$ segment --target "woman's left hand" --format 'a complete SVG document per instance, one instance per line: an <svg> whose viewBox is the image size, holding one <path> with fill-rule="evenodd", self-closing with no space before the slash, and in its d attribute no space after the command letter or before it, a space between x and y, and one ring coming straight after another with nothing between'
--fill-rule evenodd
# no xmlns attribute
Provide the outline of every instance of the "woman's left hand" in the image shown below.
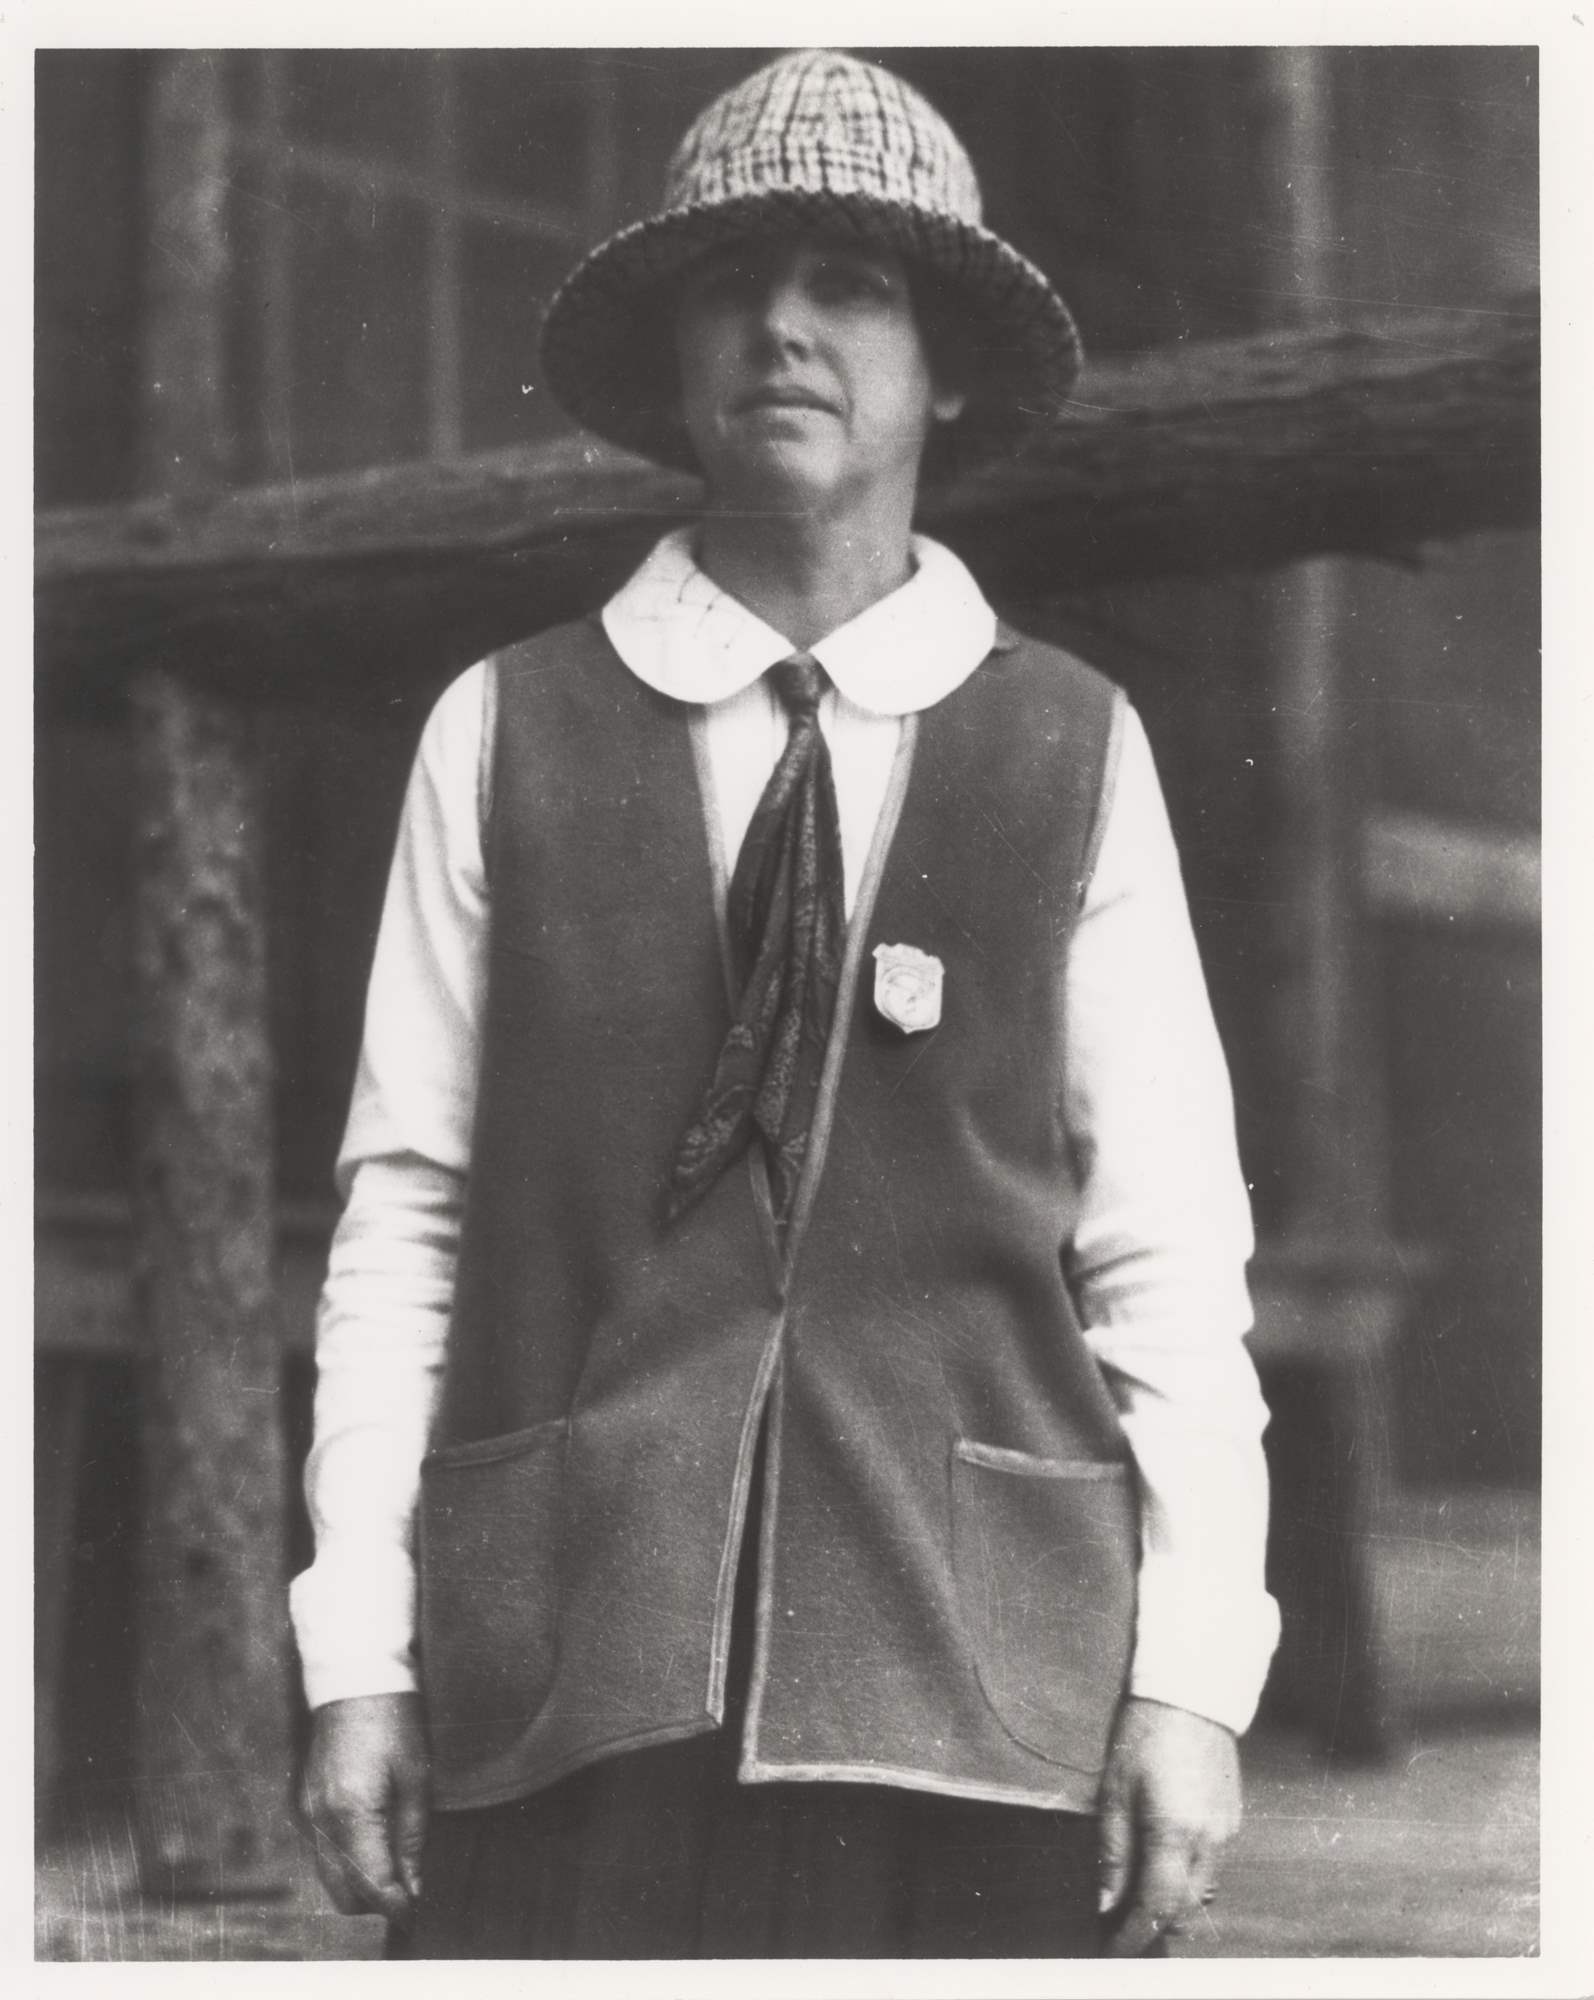
<svg viewBox="0 0 1594 2000"><path fill-rule="evenodd" d="M1195 1713L1150 1700L1129 1697L1121 1708L1104 1776L1101 1804L1102 1910L1114 1922L1108 1956L1141 1956L1162 1936L1179 1933L1213 1898L1221 1853L1240 1825L1240 1771L1236 1738L1226 1727Z"/></svg>

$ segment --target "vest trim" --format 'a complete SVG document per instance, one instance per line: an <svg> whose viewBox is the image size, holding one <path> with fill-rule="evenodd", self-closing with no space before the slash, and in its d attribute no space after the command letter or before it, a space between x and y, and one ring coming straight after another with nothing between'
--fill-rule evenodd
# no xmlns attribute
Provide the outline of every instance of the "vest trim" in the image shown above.
<svg viewBox="0 0 1594 2000"><path fill-rule="evenodd" d="M1082 910L1097 866L1110 815L1118 778L1128 698L1121 689L1114 689L1107 746L1104 754L1101 787L1085 852L1082 860L1078 890L1078 906Z"/></svg>
<svg viewBox="0 0 1594 2000"><path fill-rule="evenodd" d="M861 1763L770 1764L759 1759L755 1753L744 1753L738 1769L738 1780L745 1783L846 1782L885 1784L916 1792L1038 1809L1079 1813L1084 1810L1075 1786L1060 1787L1053 1796L1030 1788L942 1777L919 1767Z"/></svg>
<svg viewBox="0 0 1594 2000"><path fill-rule="evenodd" d="M705 1711L703 1715L686 1722L671 1723L610 1738L599 1744L587 1744L539 1769L535 1789L518 1779L494 1785L472 1786L468 1797L455 1798L447 1794L432 1797L431 1806L436 1811L464 1811L514 1803L525 1798L531 1789L541 1790L568 1775L613 1756L712 1733L722 1720Z"/></svg>
<svg viewBox="0 0 1594 2000"><path fill-rule="evenodd" d="M722 970L727 1001L734 1006L736 998L726 912L730 871L730 865L725 846L723 825L714 803L714 780L708 744L707 710L696 706L689 715L688 728L712 879Z"/></svg>
<svg viewBox="0 0 1594 2000"><path fill-rule="evenodd" d="M847 1047L865 941L908 788L918 736L916 714L903 718L902 730L853 911L847 922L846 944L830 1032L786 1249L786 1266L789 1272L801 1247L822 1176Z"/></svg>
<svg viewBox="0 0 1594 2000"><path fill-rule="evenodd" d="M772 1390L760 1528L760 1543L754 1619L754 1644L747 1703L743 1726L741 1763L745 1767L762 1764L757 1755L758 1733L766 1689L774 1598L770 1586L776 1540L783 1438L784 1377L778 1373Z"/></svg>
<svg viewBox="0 0 1594 2000"><path fill-rule="evenodd" d="M737 1572L746 1525L749 1493L759 1427L779 1368L785 1325L784 1311L765 1350L744 1417L733 1484L730 1518L718 1582L710 1664L709 1708L716 1724L723 1723Z"/></svg>

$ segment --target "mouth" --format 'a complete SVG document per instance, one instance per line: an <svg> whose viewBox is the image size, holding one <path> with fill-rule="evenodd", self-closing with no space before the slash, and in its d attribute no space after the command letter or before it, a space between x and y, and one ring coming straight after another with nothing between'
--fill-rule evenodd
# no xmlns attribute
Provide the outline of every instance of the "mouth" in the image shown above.
<svg viewBox="0 0 1594 2000"><path fill-rule="evenodd" d="M836 414L835 404L816 392L792 385L762 385L738 398L733 406L736 415L776 410L812 410L831 415Z"/></svg>

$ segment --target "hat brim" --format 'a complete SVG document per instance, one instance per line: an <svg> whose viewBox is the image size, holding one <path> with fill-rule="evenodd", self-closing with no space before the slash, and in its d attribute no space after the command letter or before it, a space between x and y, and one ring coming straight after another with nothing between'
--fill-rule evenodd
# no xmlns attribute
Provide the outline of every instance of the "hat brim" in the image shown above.
<svg viewBox="0 0 1594 2000"><path fill-rule="evenodd" d="M562 406L582 424L624 448L669 465L696 470L693 450L678 417L672 323L676 282L706 253L734 241L786 228L851 238L889 248L931 274L953 305L976 360L968 407L957 427L975 457L1060 414L1083 359L1079 335L1068 309L1040 270L992 231L947 215L878 197L792 189L777 189L674 211L628 227L599 245L574 271L550 304L540 338L545 381Z"/></svg>

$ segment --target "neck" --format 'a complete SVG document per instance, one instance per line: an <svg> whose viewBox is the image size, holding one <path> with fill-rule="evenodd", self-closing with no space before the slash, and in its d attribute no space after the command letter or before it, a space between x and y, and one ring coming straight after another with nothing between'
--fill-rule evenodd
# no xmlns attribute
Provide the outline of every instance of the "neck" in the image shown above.
<svg viewBox="0 0 1594 2000"><path fill-rule="evenodd" d="M890 510L887 518L828 518L812 513L738 510L712 502L698 536L697 559L702 570L799 649L807 649L906 582L913 571L909 545L911 509Z"/></svg>

